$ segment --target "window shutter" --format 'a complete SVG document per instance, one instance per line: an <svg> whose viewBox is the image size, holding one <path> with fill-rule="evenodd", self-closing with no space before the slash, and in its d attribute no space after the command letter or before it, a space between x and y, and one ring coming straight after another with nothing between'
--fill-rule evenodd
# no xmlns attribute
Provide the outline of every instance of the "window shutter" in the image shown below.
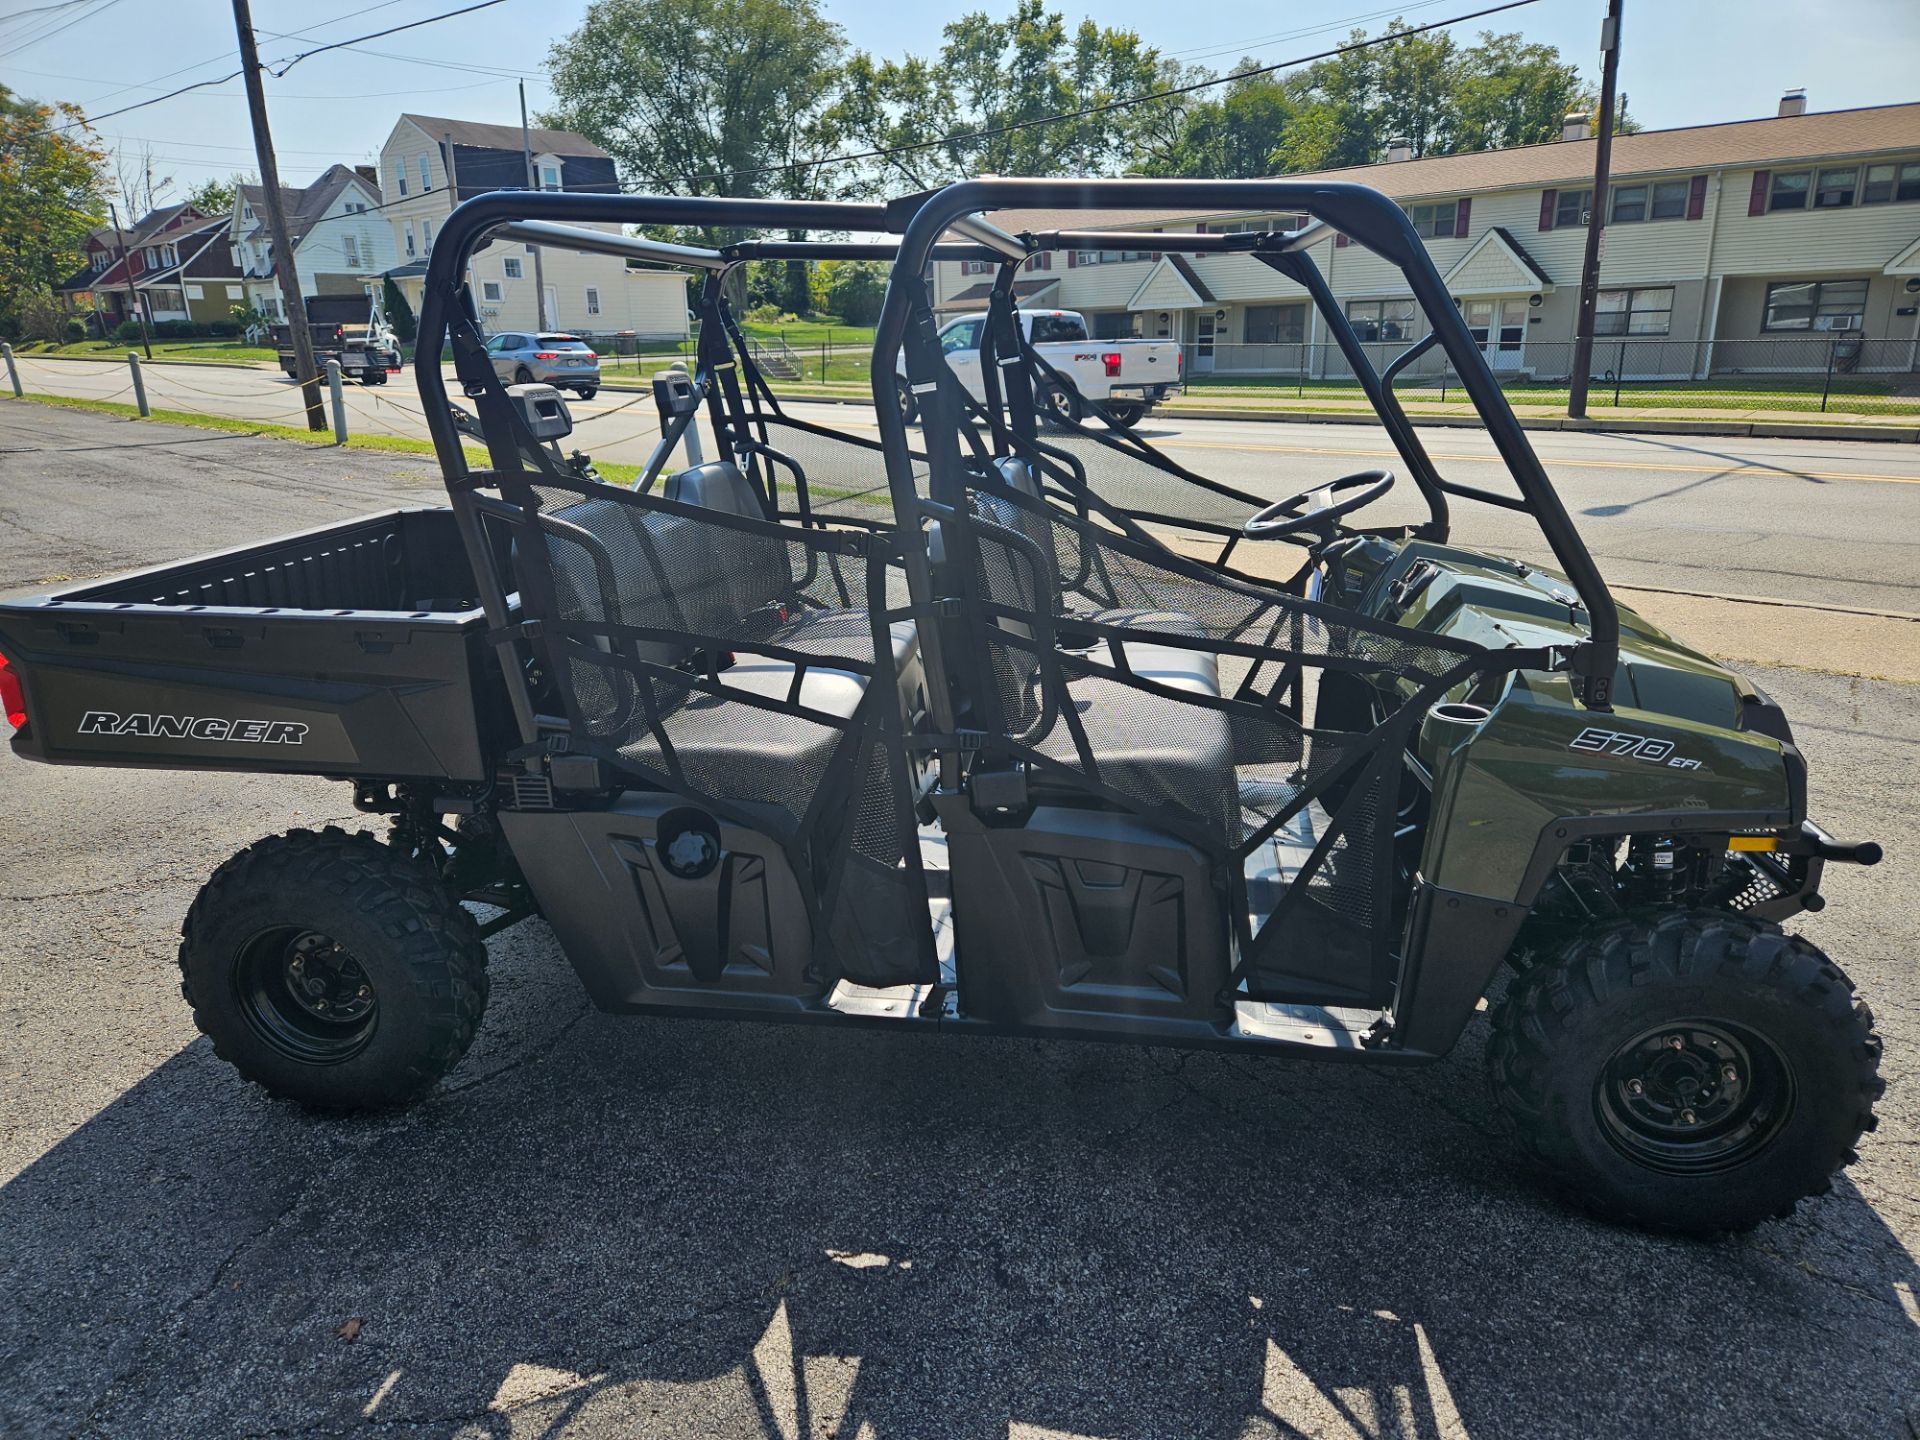
<svg viewBox="0 0 1920 1440"><path fill-rule="evenodd" d="M1690 221L1702 219L1704 212L1704 207L1708 178L1707 174L1698 174L1691 177L1685 218Z"/></svg>
<svg viewBox="0 0 1920 1440"><path fill-rule="evenodd" d="M1208 226L1206 222L1200 222L1196 224L1196 233L1203 234L1208 233Z"/></svg>
<svg viewBox="0 0 1920 1440"><path fill-rule="evenodd" d="M1759 170L1754 173L1748 211L1749 216L1758 216L1765 213L1771 176L1769 170Z"/></svg>
<svg viewBox="0 0 1920 1440"><path fill-rule="evenodd" d="M1162 251L1149 252L1149 257L1152 262L1157 263L1163 258Z"/></svg>
<svg viewBox="0 0 1920 1440"><path fill-rule="evenodd" d="M1457 210L1455 232L1455 238L1463 238L1468 235L1471 200L1463 197L1458 203Z"/></svg>
<svg viewBox="0 0 1920 1440"><path fill-rule="evenodd" d="M1078 251L1069 249L1066 253L1068 268L1073 268L1077 267L1078 261Z"/></svg>
<svg viewBox="0 0 1920 1440"><path fill-rule="evenodd" d="M1335 244L1336 248L1345 248L1350 244L1349 237L1343 232L1337 232L1335 238Z"/></svg>
<svg viewBox="0 0 1920 1440"><path fill-rule="evenodd" d="M1551 231L1554 227L1557 204L1557 189L1545 189L1542 193L1538 225L1540 231Z"/></svg>

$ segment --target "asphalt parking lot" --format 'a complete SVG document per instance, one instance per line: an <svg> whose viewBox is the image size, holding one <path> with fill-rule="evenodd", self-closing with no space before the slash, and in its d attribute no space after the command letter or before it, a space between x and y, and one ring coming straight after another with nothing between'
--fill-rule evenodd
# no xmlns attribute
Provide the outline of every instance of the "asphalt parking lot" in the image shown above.
<svg viewBox="0 0 1920 1440"><path fill-rule="evenodd" d="M177 990L176 928L203 877L254 837L349 816L346 791L314 781L46 768L0 753L0 1428L5 1436L836 1437L840 1440L1195 1437L1895 1437L1920 1437L1920 1119L1913 1058L1920 1047L1920 855L1912 844L1920 687L1783 666L1754 672L1793 718L1827 829L1887 844L1886 864L1829 871L1828 908L1803 924L1868 994L1887 1044L1881 1125L1831 1195L1736 1241L1665 1240L1583 1219L1536 1189L1498 1129L1482 1075L1483 1022L1438 1066L1399 1072L1104 1045L972 1040L605 1017L591 1010L544 924L530 921L492 942L492 1002L476 1047L439 1093L404 1115L318 1120L246 1086L196 1038ZM405 457L139 428L89 416L0 413L0 525L0 594L36 588L440 495L433 471ZM1658 536L1658 497L1637 512L1636 536ZM1684 526L1668 541L1678 554L1703 544Z"/></svg>

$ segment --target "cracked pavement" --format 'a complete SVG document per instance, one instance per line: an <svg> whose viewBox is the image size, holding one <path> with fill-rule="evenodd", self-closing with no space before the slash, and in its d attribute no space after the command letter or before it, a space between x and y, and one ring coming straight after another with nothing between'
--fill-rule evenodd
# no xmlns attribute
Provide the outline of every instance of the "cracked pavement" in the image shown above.
<svg viewBox="0 0 1920 1440"><path fill-rule="evenodd" d="M1437 1066L1392 1072L1230 1054L608 1017L591 1010L545 925L531 921L490 942L493 995L477 1044L444 1088L408 1113L342 1121L312 1118L240 1082L196 1037L177 991L176 928L202 878L251 838L296 825L355 824L344 788L299 780L33 767L0 752L0 1436L766 1437L859 1440L1085 1437L1387 1437L1774 1436L1912 1439L1920 1433L1916 1053L1920 1053L1920 858L1908 842L1920 745L1920 688L1782 668L1755 672L1803 735L1816 814L1833 832L1887 843L1882 867L1830 871L1827 910L1803 922L1868 994L1887 1042L1882 1123L1832 1194L1739 1240L1708 1244L1651 1237L1573 1215L1535 1187L1500 1133L1482 1075L1483 1021ZM242 441L141 455L134 486L108 451L0 459L15 528L0 532L0 589L174 557L438 494L432 472L409 458ZM63 415L52 433L77 446L114 423Z"/></svg>

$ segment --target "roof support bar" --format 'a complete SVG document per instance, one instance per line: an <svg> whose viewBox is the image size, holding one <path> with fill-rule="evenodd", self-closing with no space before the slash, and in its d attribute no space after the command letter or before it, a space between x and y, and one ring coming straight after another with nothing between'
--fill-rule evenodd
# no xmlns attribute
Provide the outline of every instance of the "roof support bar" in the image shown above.
<svg viewBox="0 0 1920 1440"><path fill-rule="evenodd" d="M538 221L515 221L500 226L492 232L492 237L621 257L718 270L726 268L729 262L718 250L676 244L575 226Z"/></svg>

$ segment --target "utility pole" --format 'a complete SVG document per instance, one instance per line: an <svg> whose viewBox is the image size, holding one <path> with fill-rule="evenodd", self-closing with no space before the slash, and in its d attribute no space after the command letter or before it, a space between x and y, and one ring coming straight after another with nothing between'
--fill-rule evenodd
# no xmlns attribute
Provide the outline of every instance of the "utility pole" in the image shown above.
<svg viewBox="0 0 1920 1440"><path fill-rule="evenodd" d="M144 312L140 307L137 293L132 280L132 249L130 232L122 232L115 205L109 201L109 217L123 256L121 261L131 316L140 327L143 349L147 359L152 360L151 341ZM110 338L104 334L104 324L102 339Z"/></svg>
<svg viewBox="0 0 1920 1440"><path fill-rule="evenodd" d="M1623 0L1609 0L1600 38L1603 66L1593 184L1580 284L1578 313L1568 411L1569 418L1585 419L1595 330L1602 238L1607 207L1620 52Z"/></svg>
<svg viewBox="0 0 1920 1440"><path fill-rule="evenodd" d="M248 0L233 0L237 37L274 260L283 309L290 332L309 430L320 432L326 428L325 409L290 237L265 103L262 74Z"/></svg>
<svg viewBox="0 0 1920 1440"><path fill-rule="evenodd" d="M536 286L536 311L539 329L544 330L558 325L557 316L550 320L547 314L541 247L532 246ZM538 189L528 127L524 80L519 81L519 99L522 124L523 146L528 189Z"/></svg>

